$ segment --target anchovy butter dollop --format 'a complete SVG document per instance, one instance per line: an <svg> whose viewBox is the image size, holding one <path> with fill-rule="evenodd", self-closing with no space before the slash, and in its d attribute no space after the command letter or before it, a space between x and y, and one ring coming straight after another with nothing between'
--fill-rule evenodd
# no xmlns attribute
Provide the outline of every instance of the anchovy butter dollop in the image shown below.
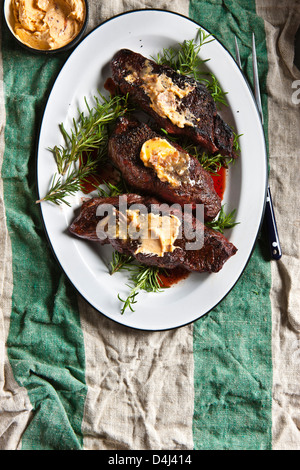
<svg viewBox="0 0 300 470"><path fill-rule="evenodd" d="M155 171L158 178L164 182L168 182L172 187L177 187L185 183L193 184L191 179L189 170L190 162L190 158L189 154L183 151L180 151L174 147L165 139L159 137L155 137L146 141L141 148L140 157L146 167L150 167Z"/></svg>

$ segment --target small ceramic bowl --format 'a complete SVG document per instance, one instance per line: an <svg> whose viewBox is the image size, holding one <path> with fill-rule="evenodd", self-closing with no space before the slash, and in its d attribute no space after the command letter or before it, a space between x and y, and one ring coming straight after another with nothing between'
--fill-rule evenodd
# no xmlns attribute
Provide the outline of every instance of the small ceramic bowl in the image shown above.
<svg viewBox="0 0 300 470"><path fill-rule="evenodd" d="M14 16L12 6L12 0L4 0L4 17L8 28L10 32L19 45L20 45L28 51L39 54L55 54L64 52L68 51L74 47L79 43L83 36L85 32L87 26L88 20L88 0L82 0L85 6L85 14L82 26L75 38L61 47L54 49L41 49L33 47L25 43L15 34L14 29Z"/></svg>

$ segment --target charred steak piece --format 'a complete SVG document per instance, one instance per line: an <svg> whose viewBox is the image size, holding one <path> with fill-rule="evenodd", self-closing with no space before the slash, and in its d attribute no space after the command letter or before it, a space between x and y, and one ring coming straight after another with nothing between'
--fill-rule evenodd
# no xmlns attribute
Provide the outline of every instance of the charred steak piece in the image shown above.
<svg viewBox="0 0 300 470"><path fill-rule="evenodd" d="M96 230L98 222L102 217L98 217L96 213L98 206L103 205L109 205L113 206L118 209L120 201L118 197L94 197L86 200L81 206L79 215L74 220L69 227L70 232L81 238L88 239L86 240L96 241L102 244L110 244L108 238L101 240L98 235ZM140 195L132 194L128 194L126 198L127 204L130 205L140 203L141 199Z"/></svg>
<svg viewBox="0 0 300 470"><path fill-rule="evenodd" d="M128 93L131 99L135 103L154 119L157 123L171 134L188 136L194 142L204 148L210 153L218 152L225 156L236 157L233 147L233 133L231 129L218 114L214 100L205 86L191 78L181 75L166 65L159 65L143 56L127 49L121 49L114 56L111 62L112 76L114 82L124 94Z"/></svg>
<svg viewBox="0 0 300 470"><path fill-rule="evenodd" d="M75 235L88 240L97 241L101 244L110 243L114 249L120 252L134 256L139 263L170 269L181 267L189 271L202 272L218 272L229 258L237 252L237 248L221 234L205 226L190 213L183 215L181 209L168 207L152 197L144 197L133 194L128 194L120 197L100 198L93 198L83 204L79 215L69 227L70 232ZM113 235L109 227L109 216L113 212L118 222L126 220L127 236L121 235L120 228L117 223L117 230ZM148 220L147 238L143 229L141 214ZM171 229L168 233L159 225L162 220L169 221L170 225L165 225ZM137 232L129 233L130 223L138 228ZM196 245L198 236L202 237L200 246ZM155 231L154 239L148 235ZM113 207L106 212L108 205ZM105 233L106 239L102 238Z"/></svg>
<svg viewBox="0 0 300 470"><path fill-rule="evenodd" d="M108 152L111 159L131 187L143 192L152 194L160 199L170 203L191 204L195 207L198 204L203 204L205 220L213 220L221 209L221 199L216 192L210 174L203 168L195 157L189 155L179 146L160 136L145 124L131 118L121 117L118 121L109 141Z"/></svg>

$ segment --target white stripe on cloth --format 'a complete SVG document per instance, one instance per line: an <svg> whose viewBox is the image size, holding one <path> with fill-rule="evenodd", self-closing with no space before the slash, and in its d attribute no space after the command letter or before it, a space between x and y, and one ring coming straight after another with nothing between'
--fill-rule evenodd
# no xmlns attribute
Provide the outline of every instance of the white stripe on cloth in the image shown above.
<svg viewBox="0 0 300 470"><path fill-rule="evenodd" d="M91 0L89 3L89 21L88 30L92 29L102 22L118 14L128 11L139 9L154 8L172 11L188 16L189 14L189 0L117 0L112 1L106 0L100 2L95 0Z"/></svg>
<svg viewBox="0 0 300 470"><path fill-rule="evenodd" d="M273 380L272 434L273 438L272 446L274 450L300 450L300 248L300 190L299 179L300 157L300 72L294 65L294 38L300 23L300 0L279 3L275 0L256 0L257 12L265 21L269 68L267 80L268 92L270 171L270 184L276 215L283 255L279 262L272 262L272 286L271 290L272 322Z"/></svg>
<svg viewBox="0 0 300 470"><path fill-rule="evenodd" d="M192 325L171 331L161 332L142 332L123 327L105 318L88 305L80 297L79 304L80 315L84 338L86 359L86 380L88 389L82 426L85 449L122 450L136 450L193 449L193 444L194 378L193 347L193 329ZM153 1L118 0L113 2L106 1L100 2L90 0L90 29L105 20L124 11L145 8L158 8L174 11L188 16L189 8L189 0Z"/></svg>
<svg viewBox="0 0 300 470"><path fill-rule="evenodd" d="M156 450L193 449L192 429L194 401L193 360L193 330L191 326L164 332L142 332L123 327L105 318L86 304L81 298L79 302L85 346L86 362L86 380L88 389L82 426L85 450Z"/></svg>

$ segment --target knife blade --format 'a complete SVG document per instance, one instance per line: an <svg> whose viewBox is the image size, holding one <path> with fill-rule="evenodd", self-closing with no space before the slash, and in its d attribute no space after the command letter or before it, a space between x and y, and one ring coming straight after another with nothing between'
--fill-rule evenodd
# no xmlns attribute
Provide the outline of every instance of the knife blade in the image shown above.
<svg viewBox="0 0 300 470"><path fill-rule="evenodd" d="M265 214L265 218L268 234L268 239L271 257L275 260L279 260L281 258L282 254L281 246L279 238L277 226L273 204L269 182L268 180L266 198ZM257 62L257 58L255 40L255 35L256 34L252 33L252 47L253 67L253 71L254 93L257 106L261 119L262 125L264 124L263 113L261 99L259 79ZM236 61L241 71L242 69L240 54L238 44L236 36L235 37Z"/></svg>

